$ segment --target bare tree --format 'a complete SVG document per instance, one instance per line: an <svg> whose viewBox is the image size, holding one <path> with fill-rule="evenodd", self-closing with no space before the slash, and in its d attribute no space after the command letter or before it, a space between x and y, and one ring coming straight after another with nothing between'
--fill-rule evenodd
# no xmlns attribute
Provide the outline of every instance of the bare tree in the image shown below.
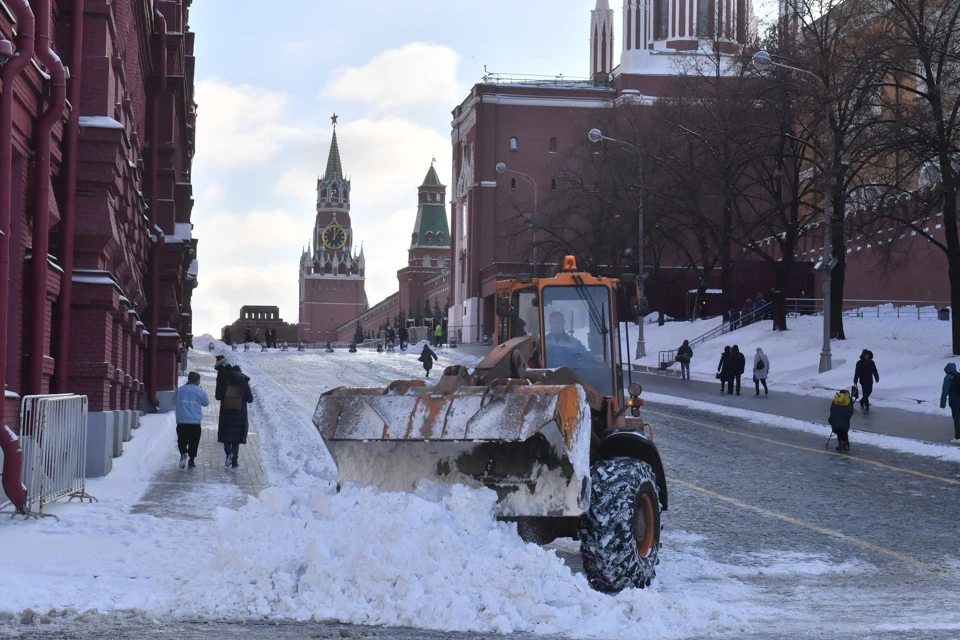
<svg viewBox="0 0 960 640"><path fill-rule="evenodd" d="M910 233L924 238L945 256L950 287L951 305L956 312L960 303L960 236L958 232L958 190L960 186L960 3L952 1L886 0L873 8L871 36L883 44L887 52L883 100L884 145L878 147L877 164L886 196L877 210L878 232L889 232L886 244ZM955 312L952 319L952 353L960 356L960 319ZM942 236L928 220L942 212Z"/></svg>

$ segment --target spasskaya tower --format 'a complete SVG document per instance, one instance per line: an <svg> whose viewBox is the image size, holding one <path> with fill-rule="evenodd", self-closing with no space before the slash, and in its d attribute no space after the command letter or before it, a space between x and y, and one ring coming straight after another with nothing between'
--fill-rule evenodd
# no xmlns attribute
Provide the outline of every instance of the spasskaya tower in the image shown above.
<svg viewBox="0 0 960 640"><path fill-rule="evenodd" d="M331 118L333 130L325 173L318 180L315 224L310 244L302 253L299 272L299 339L307 343L322 343L334 340L337 327L363 313L368 307L364 289L365 261L362 247L356 253L350 215L351 182L343 174L337 138L336 126L338 117L335 113Z"/></svg>

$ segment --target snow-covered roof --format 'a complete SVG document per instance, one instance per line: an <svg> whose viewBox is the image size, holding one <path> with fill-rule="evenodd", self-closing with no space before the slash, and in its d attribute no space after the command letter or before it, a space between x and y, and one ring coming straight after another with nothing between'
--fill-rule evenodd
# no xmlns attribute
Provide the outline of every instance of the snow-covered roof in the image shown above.
<svg viewBox="0 0 960 640"><path fill-rule="evenodd" d="M106 116L79 116L79 123L81 127L116 129L124 129L124 126L118 121Z"/></svg>
<svg viewBox="0 0 960 640"><path fill-rule="evenodd" d="M188 240L192 239L192 223L179 223L179 222L175 224L175 235L183 240Z"/></svg>

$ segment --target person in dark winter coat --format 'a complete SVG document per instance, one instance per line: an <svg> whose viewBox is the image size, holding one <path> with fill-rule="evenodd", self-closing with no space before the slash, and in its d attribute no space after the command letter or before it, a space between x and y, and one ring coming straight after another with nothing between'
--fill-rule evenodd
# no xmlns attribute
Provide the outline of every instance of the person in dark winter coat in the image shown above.
<svg viewBox="0 0 960 640"><path fill-rule="evenodd" d="M736 395L740 395L741 389L741 377L745 370L745 356L740 351L738 345L734 345L731 350L730 354L732 378L728 386L728 394L734 393L734 382L736 389Z"/></svg>
<svg viewBox="0 0 960 640"><path fill-rule="evenodd" d="M683 380L688 380L690 377L690 362L693 355L693 351L689 344L689 340L684 340L680 348L678 348L676 358L681 366L681 376Z"/></svg>
<svg viewBox="0 0 960 640"><path fill-rule="evenodd" d="M828 422L837 436L838 444L834 449L842 453L849 452L850 449L848 436L849 432L851 419L854 413L852 400L848 391L844 389L836 393L830 407Z"/></svg>
<svg viewBox="0 0 960 640"><path fill-rule="evenodd" d="M724 393L726 385L730 385L731 390L734 376L733 372L735 369L734 362L731 356L731 347L726 345L719 361L717 372L721 382L721 393Z"/></svg>
<svg viewBox="0 0 960 640"><path fill-rule="evenodd" d="M408 337L408 333L407 329L405 325L401 325L398 330L398 338L400 343L400 347L401 351L405 350L407 345Z"/></svg>
<svg viewBox="0 0 960 640"><path fill-rule="evenodd" d="M252 334L250 328L245 329L244 338L244 342L247 343L252 342L253 340Z"/></svg>
<svg viewBox="0 0 960 640"><path fill-rule="evenodd" d="M215 398L221 402L218 429L218 442L223 443L226 457L224 466L238 467L239 444L246 444L248 432L248 413L247 404L253 401L253 395L249 384L250 378L243 374L239 366L233 366L225 363L219 368L215 394Z"/></svg>
<svg viewBox="0 0 960 640"><path fill-rule="evenodd" d="M748 298L745 303L740 312L740 316L741 320L738 326L747 326L753 322L753 317L751 314L755 311L755 306L752 300Z"/></svg>
<svg viewBox="0 0 960 640"><path fill-rule="evenodd" d="M950 442L954 444L960 444L960 393L957 393L955 385L955 378L958 374L956 365L951 362L946 365L944 369L945 374L943 382L940 403L940 407L944 408L949 405L951 412L953 421L955 436Z"/></svg>
<svg viewBox="0 0 960 640"><path fill-rule="evenodd" d="M433 365L433 361L437 359L437 355L430 349L429 345L424 344L422 353L418 359L422 364L426 373L426 377L430 377L430 371Z"/></svg>
<svg viewBox="0 0 960 640"><path fill-rule="evenodd" d="M873 360L873 353L866 349L864 349L856 365L853 383L861 385L861 396L859 402L860 406L865 410L869 410L870 406L869 401L869 397L872 393L874 381L879 382L879 377L877 368Z"/></svg>

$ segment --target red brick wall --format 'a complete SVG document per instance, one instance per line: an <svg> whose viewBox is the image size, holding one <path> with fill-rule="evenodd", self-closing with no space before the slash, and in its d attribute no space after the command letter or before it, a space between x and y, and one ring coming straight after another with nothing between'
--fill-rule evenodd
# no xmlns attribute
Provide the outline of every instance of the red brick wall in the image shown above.
<svg viewBox="0 0 960 640"><path fill-rule="evenodd" d="M136 0L87 2L83 16L84 38L79 108L81 117L98 116L119 122L123 129L82 126L79 136L75 268L99 271L108 283L74 283L67 390L90 395L90 410L139 408L146 343L136 322L149 317L145 295L151 232L144 200L149 194L148 108L160 54L166 55L171 76L159 118L161 126L160 198L167 234L174 234L173 219L190 222L189 197L174 203L174 192L189 195L190 164L194 117L188 112L193 100L192 78L185 77L186 56L192 56L192 37L178 35L186 26L185 0L157 0L152 4L168 18L168 50L161 54L153 16ZM23 344L35 322L26 316L25 294L32 289L23 259L32 242L28 208L33 201L33 165L24 160L34 152L33 126L43 99L43 81L32 64L17 80L14 114L13 212L10 231L11 241L10 299L0 302L0 311L9 317L7 379L10 389L20 390L24 373ZM161 323L188 338L189 323L182 320L180 305L189 306L189 296L184 294L190 244L168 247L164 261ZM54 199L51 205L51 225L55 225L65 206L61 181L64 129L62 123L54 128L52 144ZM50 268L47 280L48 302L45 317L38 323L44 333L44 354L51 354L56 340L51 311L60 294L61 274ZM54 48L69 66L70 3L54 3ZM180 341L175 336L161 367L164 383L173 389ZM51 253L62 263L60 228L56 225L51 236ZM0 11L0 31L10 40L12 27L5 13ZM55 364L49 356L43 365L45 392Z"/></svg>

